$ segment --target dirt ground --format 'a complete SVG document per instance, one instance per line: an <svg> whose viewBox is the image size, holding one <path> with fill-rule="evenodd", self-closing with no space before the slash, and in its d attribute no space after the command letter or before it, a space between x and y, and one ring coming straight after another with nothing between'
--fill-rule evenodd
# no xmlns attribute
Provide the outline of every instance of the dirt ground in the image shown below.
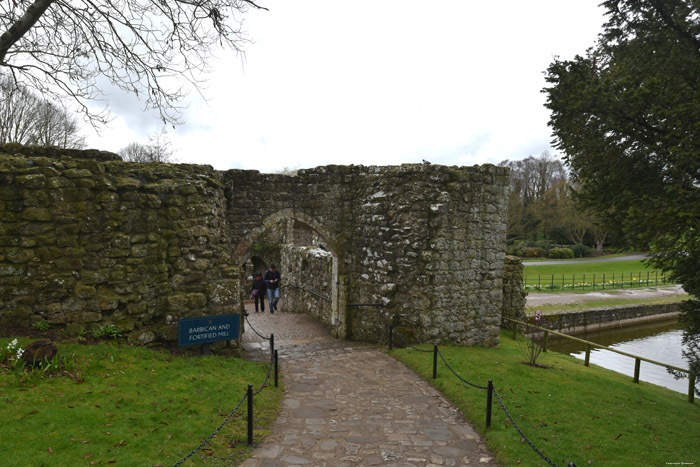
<svg viewBox="0 0 700 467"><path fill-rule="evenodd" d="M585 293L537 293L529 292L527 298L527 306L538 306L548 304L559 304L580 303L589 300L619 299L621 298L650 299L664 297L672 295L687 295L680 285L669 286L626 289L620 289L605 291L597 291Z"/></svg>

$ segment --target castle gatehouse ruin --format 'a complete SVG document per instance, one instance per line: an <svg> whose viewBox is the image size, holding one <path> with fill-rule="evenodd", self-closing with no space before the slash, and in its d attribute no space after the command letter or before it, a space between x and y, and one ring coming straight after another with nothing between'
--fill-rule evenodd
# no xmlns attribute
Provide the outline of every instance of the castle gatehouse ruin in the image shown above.
<svg viewBox="0 0 700 467"><path fill-rule="evenodd" d="M453 167L425 164L406 164L399 166L327 166L298 171L294 176L239 170L217 171L206 165L124 163L114 154L97 151L76 151L0 145L0 325L27 327L41 319L75 334L109 324L117 325L135 343L176 340L178 319L240 312L249 292L248 276L275 261L283 277L282 310L309 312L326 325L336 337L378 342L386 339L387 324L393 324L414 341L489 346L498 344L503 292L508 176L507 168L491 166Z"/></svg>

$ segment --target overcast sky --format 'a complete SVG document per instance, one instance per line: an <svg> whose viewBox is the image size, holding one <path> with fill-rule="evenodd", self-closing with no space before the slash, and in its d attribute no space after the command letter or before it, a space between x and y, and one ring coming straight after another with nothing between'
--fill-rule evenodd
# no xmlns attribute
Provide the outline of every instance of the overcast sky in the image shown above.
<svg viewBox="0 0 700 467"><path fill-rule="evenodd" d="M430 2L409 0L386 1L259 0L270 11L250 11L243 25L253 43L246 46L245 60L231 52L213 64L215 70L202 90L207 102L194 93L188 97L185 124L168 133L178 162L209 164L222 171L231 168L255 169L266 172L334 164L390 165L426 161L448 165L471 165L521 159L550 149L551 132L547 125L548 111L544 107L544 71L555 56L568 60L593 45L605 19L598 0L508 0L481 2L452 0ZM146 143L150 134L160 131L162 123L131 96L115 95L109 103L115 119L99 136L90 132L87 146L116 152L131 141Z"/></svg>

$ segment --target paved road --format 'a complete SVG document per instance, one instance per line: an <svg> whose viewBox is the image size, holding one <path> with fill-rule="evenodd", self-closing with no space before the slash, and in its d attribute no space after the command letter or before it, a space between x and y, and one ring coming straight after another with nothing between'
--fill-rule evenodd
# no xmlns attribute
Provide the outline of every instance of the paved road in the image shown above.
<svg viewBox="0 0 700 467"><path fill-rule="evenodd" d="M279 350L285 393L282 410L272 429L272 433L255 448L252 458L243 462L242 467L325 466L451 466L472 465L495 466L494 456L488 451L480 437L450 402L421 378L406 367L371 345L332 339L325 328L306 315L278 312L274 315L259 313L250 310L249 322L262 335L275 334L275 348ZM248 329L243 338L247 357L266 361L269 357L269 344Z"/></svg>
<svg viewBox="0 0 700 467"><path fill-rule="evenodd" d="M581 264L590 263L611 262L633 260L641 260L647 258L647 255L641 254L636 255L632 255L616 257L572 260L563 260L541 261L525 261L522 263L531 266L569 264Z"/></svg>

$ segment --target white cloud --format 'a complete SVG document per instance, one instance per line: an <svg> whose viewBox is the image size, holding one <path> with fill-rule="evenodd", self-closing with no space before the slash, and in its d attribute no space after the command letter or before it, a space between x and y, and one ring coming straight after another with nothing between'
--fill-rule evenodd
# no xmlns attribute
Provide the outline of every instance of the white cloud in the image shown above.
<svg viewBox="0 0 700 467"><path fill-rule="evenodd" d="M387 165L426 160L449 165L472 165L536 155L549 148L548 112L543 106L544 71L555 55L568 59L592 46L604 20L596 1L563 2L559 0L482 2L438 1L327 2L323 1L263 2L270 10L249 13L245 26L254 42L248 47L244 64L232 51L218 60L204 91L210 102L204 102L195 92L190 95L185 125L171 132L180 162L208 163L219 169L242 168L265 171L333 164ZM160 121L141 112L143 105L128 97L111 105L117 118L101 138L90 138L91 146L115 151L132 140L147 141L148 134L160 128Z"/></svg>

